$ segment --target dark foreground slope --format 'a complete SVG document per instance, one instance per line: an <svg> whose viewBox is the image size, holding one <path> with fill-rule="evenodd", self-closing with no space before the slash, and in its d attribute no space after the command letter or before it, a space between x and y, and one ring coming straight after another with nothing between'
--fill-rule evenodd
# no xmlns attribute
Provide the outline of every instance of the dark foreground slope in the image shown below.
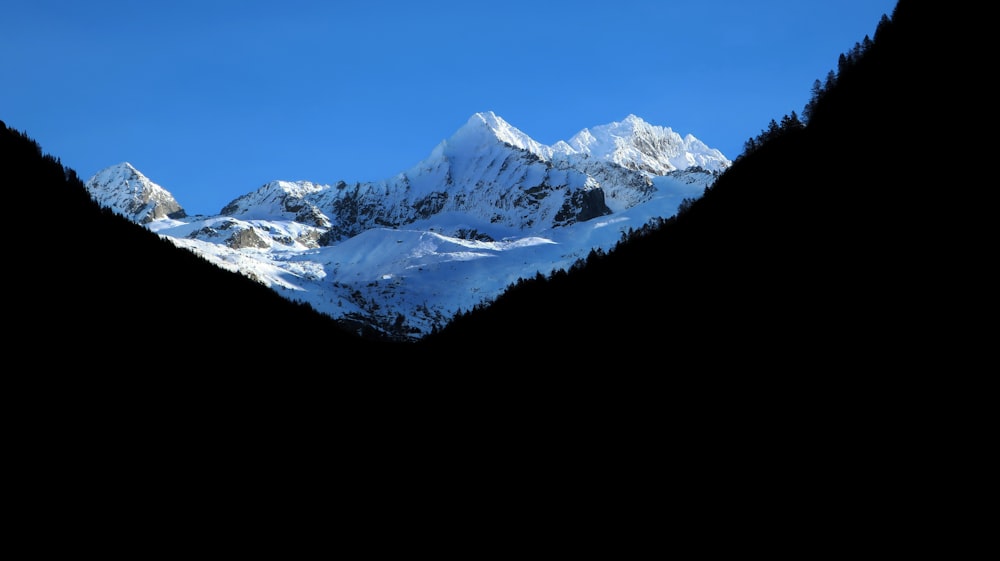
<svg viewBox="0 0 1000 561"><path fill-rule="evenodd" d="M205 372L219 366L236 375L263 371L279 357L293 366L297 360L305 367L320 363L319 357L360 350L366 343L339 327L331 318L278 296L275 292L238 274L224 270L95 204L74 171L64 166L25 133L0 124L0 174L7 218L5 281L8 304L4 319L8 347L26 358L24 366L34 371L108 372L144 375L153 372Z"/></svg>
<svg viewBox="0 0 1000 561"><path fill-rule="evenodd" d="M813 102L807 125L782 129L739 159L691 208L651 235L635 238L585 267L547 282L526 282L488 308L464 316L425 343L428 348L451 346L460 341L492 351L498 361L515 354L552 351L546 363L554 367L665 371L682 366L746 373L752 367L805 372L893 368L931 354L940 360L943 337L955 334L954 292L964 281L967 271L948 240L956 240L955 173L934 159L947 153L941 146L942 135L962 135L961 116L952 102L963 97L966 80L956 68L928 64L958 50L957 31L929 4L902 2L891 16L882 19L871 41L859 39L860 50L845 44L846 60L830 62L838 75ZM961 239L963 249L980 241Z"/></svg>

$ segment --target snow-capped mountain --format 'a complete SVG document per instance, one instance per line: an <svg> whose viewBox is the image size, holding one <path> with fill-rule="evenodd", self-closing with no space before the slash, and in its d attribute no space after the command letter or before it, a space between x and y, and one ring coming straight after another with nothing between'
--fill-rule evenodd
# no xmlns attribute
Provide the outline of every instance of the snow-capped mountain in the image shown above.
<svg viewBox="0 0 1000 561"><path fill-rule="evenodd" d="M184 218L187 214L169 192L151 181L128 163L124 163L103 170L94 175L86 184L93 198L101 205L140 224L147 224L155 220L167 218Z"/></svg>
<svg viewBox="0 0 1000 561"><path fill-rule="evenodd" d="M682 199L698 197L731 162L692 136L682 137L668 128L650 125L632 114L622 121L583 130L569 140L544 146L491 112L478 113L415 166L391 178L377 182L320 184L303 181L273 181L228 203L216 216L187 216L171 195L125 162L101 171L85 183L95 200L223 267L257 279L290 299L308 302L316 309L348 323L393 337L418 338L443 325L455 314L491 300L516 280L570 267L593 250L610 250L628 230L674 215Z"/></svg>

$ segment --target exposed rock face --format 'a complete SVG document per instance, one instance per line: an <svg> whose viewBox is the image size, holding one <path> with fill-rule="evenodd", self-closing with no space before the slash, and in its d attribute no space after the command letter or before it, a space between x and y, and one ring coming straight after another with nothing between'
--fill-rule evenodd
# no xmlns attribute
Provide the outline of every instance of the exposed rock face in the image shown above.
<svg viewBox="0 0 1000 561"><path fill-rule="evenodd" d="M556 218L558 224L587 221L600 216L604 216L610 214L611 210L605 203L604 193L602 189L598 188L589 190L582 190L574 192L571 197L567 199L563 209ZM564 222L559 217L576 212Z"/></svg>
<svg viewBox="0 0 1000 561"><path fill-rule="evenodd" d="M228 246L235 249L254 247L259 248L266 248L270 245L258 234L256 229L250 228L239 230L232 235L227 242Z"/></svg>
<svg viewBox="0 0 1000 561"><path fill-rule="evenodd" d="M308 230L295 238L294 241L308 248L315 248L320 247L319 241L322 234L316 230Z"/></svg>
<svg viewBox="0 0 1000 561"><path fill-rule="evenodd" d="M136 204L127 209L137 215L141 215L140 223L147 223L157 220L168 218L178 219L186 217L186 213L182 207L173 199L167 200L158 199L153 195L143 197L140 204Z"/></svg>

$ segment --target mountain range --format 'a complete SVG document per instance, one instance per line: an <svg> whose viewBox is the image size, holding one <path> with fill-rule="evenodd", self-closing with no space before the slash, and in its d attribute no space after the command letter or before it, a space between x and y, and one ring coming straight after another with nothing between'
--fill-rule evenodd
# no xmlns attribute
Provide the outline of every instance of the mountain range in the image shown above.
<svg viewBox="0 0 1000 561"><path fill-rule="evenodd" d="M305 303L364 335L412 341L444 327L456 314L489 303L518 280L568 269L592 253L609 251L630 232L674 216L683 201L697 199L733 162L691 135L683 136L666 127L652 125L631 114L621 121L582 130L570 139L549 146L539 143L492 112L478 113L414 167L379 182L320 184L304 181L273 181L230 202L215 216L189 216L174 196L126 162L99 171L84 184L97 203L228 270L236 271L271 288L288 299Z"/></svg>
<svg viewBox="0 0 1000 561"><path fill-rule="evenodd" d="M339 385L373 381L371 373L412 373L415 365L500 387L564 400L566 392L608 389L610 371L642 386L644 395L672 398L700 396L715 403L733 403L748 393L780 395L798 387L797 403L809 403L798 382L834 383L815 371L847 373L835 383L883 399L914 363L948 369L967 366L989 331L975 329L964 314L988 314L989 248L984 192L961 166L942 165L942 130L952 139L973 138L976 120L961 117L954 109L980 92L958 65L928 68L927 61L946 52L957 60L965 53L961 25L926 4L902 1L871 37L846 50L824 83L817 79L806 120L787 126L762 123L762 134L690 204L644 235L631 237L563 273L518 281L484 307L464 311L444 327L413 342L374 343L308 305L301 305L232 268L227 270L150 229L149 224L193 221L168 205L143 226L97 202L79 176L11 123L0 127L0 168L9 216L8 291L17 304L6 313L20 361L36 369L62 371L67 362L173 375L157 381L186 389L210 382L218 390L275 382L274 371L260 369L264 357L282 363L284 376ZM532 236L610 220L610 214L555 226L554 198L587 191L585 178L538 202L554 225L547 231L538 223ZM389 387L401 400L415 382L442 389L439 377L394 377ZM212 372L211 378L177 379L176 372ZM524 151L512 162L529 169L534 152ZM490 242L451 232L449 240ZM355 238L308 250L331 251ZM537 372L544 372L545 392L539 392ZM895 374L867 377L870 368ZM396 232L414 228L418 222L396 226ZM724 377L691 374L724 371ZM490 234L496 244L509 234ZM403 215L378 214L380 221Z"/></svg>

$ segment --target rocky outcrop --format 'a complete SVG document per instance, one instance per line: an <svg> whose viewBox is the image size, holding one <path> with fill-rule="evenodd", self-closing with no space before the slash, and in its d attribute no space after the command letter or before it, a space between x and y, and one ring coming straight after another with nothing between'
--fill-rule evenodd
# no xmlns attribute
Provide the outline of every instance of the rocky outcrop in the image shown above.
<svg viewBox="0 0 1000 561"><path fill-rule="evenodd" d="M235 249L255 247L256 248L266 248L270 245L258 233L256 229L250 228L248 229L242 229L237 231L227 240L226 245L231 248Z"/></svg>

